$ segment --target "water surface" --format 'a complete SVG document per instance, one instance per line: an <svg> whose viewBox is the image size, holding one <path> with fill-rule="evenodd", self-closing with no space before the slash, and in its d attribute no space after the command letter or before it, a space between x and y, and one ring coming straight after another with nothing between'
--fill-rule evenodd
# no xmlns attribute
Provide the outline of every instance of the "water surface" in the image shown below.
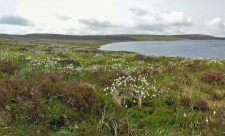
<svg viewBox="0 0 225 136"><path fill-rule="evenodd" d="M147 41L129 42L125 42L113 43L101 46L99 50L121 51L130 51L135 52L146 55L162 56L166 56L171 57L171 56L175 57L180 56L180 57L197 58L206 58L221 59L225 60L225 41L223 40L186 40L182 41Z"/></svg>

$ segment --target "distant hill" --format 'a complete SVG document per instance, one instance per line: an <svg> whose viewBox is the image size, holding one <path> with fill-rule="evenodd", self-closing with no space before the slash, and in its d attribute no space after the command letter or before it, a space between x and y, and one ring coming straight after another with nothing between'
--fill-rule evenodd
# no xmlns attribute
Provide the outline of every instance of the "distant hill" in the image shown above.
<svg viewBox="0 0 225 136"><path fill-rule="evenodd" d="M38 39L50 39L67 40L92 40L109 41L136 41L136 39L131 38L127 36L117 35L81 35L83 36L79 35L69 35L53 34L35 34L19 35L8 35L2 34L4 35L0 35L0 37L7 38L21 38Z"/></svg>
<svg viewBox="0 0 225 136"><path fill-rule="evenodd" d="M188 39L193 40L225 40L225 37L215 37L208 35L194 34L190 34L186 35L174 35L174 36Z"/></svg>
<svg viewBox="0 0 225 136"><path fill-rule="evenodd" d="M195 34L181 35L130 35L126 34L122 35L70 35L52 34L34 34L18 35L14 35L0 34L0 38L13 38L38 39L42 39L69 40L87 40L114 41L165 41L170 40L168 41L175 40L225 40L225 37L215 37L208 35Z"/></svg>

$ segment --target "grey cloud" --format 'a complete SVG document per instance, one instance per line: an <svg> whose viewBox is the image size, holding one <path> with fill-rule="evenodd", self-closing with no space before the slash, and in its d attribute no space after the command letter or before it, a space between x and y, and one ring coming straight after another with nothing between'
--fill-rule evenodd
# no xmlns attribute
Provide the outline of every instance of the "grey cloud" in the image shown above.
<svg viewBox="0 0 225 136"><path fill-rule="evenodd" d="M166 13L160 13L162 14L157 13L157 12L153 14L149 13L145 18L143 18L140 16L136 16L134 19L136 26L135 24L134 29L141 31L152 32L164 32L168 30L179 30L184 27L188 27L192 26L192 19L187 17L182 12L172 11L174 12ZM177 29L172 29L170 28L175 28Z"/></svg>
<svg viewBox="0 0 225 136"><path fill-rule="evenodd" d="M147 10L142 9L138 8L130 8L130 11L134 13L135 15L139 16L143 16L149 14L149 11Z"/></svg>
<svg viewBox="0 0 225 136"><path fill-rule="evenodd" d="M147 31L158 32L163 32L167 30L180 30L180 28L188 26L192 25L191 24L179 23L179 22L177 23L175 22L171 24L168 24L159 22L154 24L152 23L145 24L143 23L144 24L139 24L135 26L135 29L143 31ZM177 29L174 29L175 28Z"/></svg>
<svg viewBox="0 0 225 136"><path fill-rule="evenodd" d="M183 31L183 28L175 26L168 27L157 25L159 26L155 25L146 25L142 24L144 25L139 25L135 27L125 29L125 30L122 31L125 33L140 34L151 34L155 35L155 34L159 35L163 35L168 34L168 35L175 34L173 35L178 34L184 34L186 33L186 29L185 27Z"/></svg>
<svg viewBox="0 0 225 136"><path fill-rule="evenodd" d="M103 28L114 27L116 26L113 26L111 22L107 21L99 21L95 19L91 18L93 19L79 19L79 21L80 23L92 28Z"/></svg>
<svg viewBox="0 0 225 136"><path fill-rule="evenodd" d="M207 22L209 26L210 25L212 27L213 27L223 30L225 27L225 23L223 23L222 19L218 17L214 19L212 19L212 20Z"/></svg>
<svg viewBox="0 0 225 136"><path fill-rule="evenodd" d="M71 19L71 18L65 15L57 14L55 14L58 19L62 21L65 21Z"/></svg>
<svg viewBox="0 0 225 136"><path fill-rule="evenodd" d="M212 21L208 21L205 23L205 27L207 31L216 36L220 36L224 37L225 33L225 24L221 18L217 17L217 18L210 20Z"/></svg>
<svg viewBox="0 0 225 136"><path fill-rule="evenodd" d="M185 16L183 12L174 11L169 13L163 14L162 13L162 18L164 22L165 25L172 26L192 26L192 19Z"/></svg>
<svg viewBox="0 0 225 136"><path fill-rule="evenodd" d="M139 24L137 25L132 29L144 32L149 32L160 33L164 33L169 32L173 34L178 33L183 33L185 32L181 30L186 27L182 26L176 26L161 24Z"/></svg>
<svg viewBox="0 0 225 136"><path fill-rule="evenodd" d="M175 20L167 22L165 22L165 25L172 26L192 26L192 24L193 24L191 20L185 17L184 17L179 20Z"/></svg>
<svg viewBox="0 0 225 136"><path fill-rule="evenodd" d="M78 31L74 28L69 28L71 29L65 29L67 35L68 34L74 34Z"/></svg>
<svg viewBox="0 0 225 136"><path fill-rule="evenodd" d="M170 23L169 22L168 26L192 26L192 22L184 21L178 21L176 22L177 21Z"/></svg>
<svg viewBox="0 0 225 136"><path fill-rule="evenodd" d="M33 26L33 24L28 20L19 16L6 15L1 17L0 18L0 24L7 24L12 25L27 26Z"/></svg>
<svg viewBox="0 0 225 136"><path fill-rule="evenodd" d="M164 30L165 28L165 26L158 24L140 24L138 25L137 25L135 29L139 30L154 31L160 31L160 32Z"/></svg>

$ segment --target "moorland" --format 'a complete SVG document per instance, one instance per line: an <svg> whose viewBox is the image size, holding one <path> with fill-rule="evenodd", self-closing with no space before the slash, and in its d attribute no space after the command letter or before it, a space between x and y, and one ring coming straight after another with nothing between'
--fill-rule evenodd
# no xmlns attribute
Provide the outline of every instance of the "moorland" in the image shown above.
<svg viewBox="0 0 225 136"><path fill-rule="evenodd" d="M154 40L197 40L211 39L224 40L224 38L219 38L203 35L181 35L177 36L137 35L75 36L48 34L8 35L0 34L0 135L54 135L58 136L89 135L135 136L164 135L173 136L194 135L223 136L225 133L225 60L172 57L159 56L161 57L142 55L134 52L114 51L102 51L98 49L101 45L113 42Z"/></svg>

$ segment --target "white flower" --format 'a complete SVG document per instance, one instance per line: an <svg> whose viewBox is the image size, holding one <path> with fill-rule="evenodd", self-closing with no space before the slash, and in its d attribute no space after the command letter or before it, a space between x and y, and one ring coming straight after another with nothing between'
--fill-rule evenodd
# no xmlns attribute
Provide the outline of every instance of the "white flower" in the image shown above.
<svg viewBox="0 0 225 136"><path fill-rule="evenodd" d="M208 118L206 118L206 123L208 123Z"/></svg>
<svg viewBox="0 0 225 136"><path fill-rule="evenodd" d="M216 111L214 111L213 114L214 116L216 113Z"/></svg>
<svg viewBox="0 0 225 136"><path fill-rule="evenodd" d="M184 117L186 117L186 113L184 113Z"/></svg>

